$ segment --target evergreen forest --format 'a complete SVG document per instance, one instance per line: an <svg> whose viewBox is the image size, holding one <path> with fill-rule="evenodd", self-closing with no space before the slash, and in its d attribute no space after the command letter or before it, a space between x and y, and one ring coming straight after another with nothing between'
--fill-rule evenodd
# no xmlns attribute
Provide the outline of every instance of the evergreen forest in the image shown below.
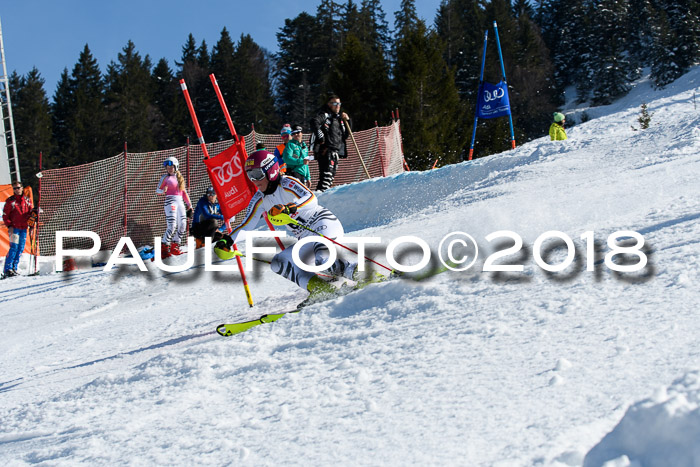
<svg viewBox="0 0 700 467"><path fill-rule="evenodd" d="M304 12L286 20L276 35L279 52L273 53L260 47L249 34L223 29L216 44L208 44L190 35L184 39L181 56L171 64L165 57L155 61L129 41L102 72L87 43L73 66L65 68L50 98L39 70L33 69L25 75L11 74L10 85L21 172L27 182L38 169L38 154L42 150L44 168L68 167L110 157L122 151L126 140L130 152L145 152L181 146L197 140L178 81L184 77L208 142L231 138L208 74L215 73L239 134L247 134L252 126L261 133L277 133L283 123L301 124L307 132L310 120L332 93L339 95L356 131L390 123L393 109L399 109L406 162L413 171L458 162L466 158L472 132L485 30L490 29L484 80L495 84L502 79L492 22L497 21L518 144L546 135L553 112L561 109L565 89L575 89L579 101L602 106L624 95L643 72L649 72L654 85L664 87L700 62L700 0L443 0L430 25L418 18L414 0L403 0L390 21L379 0L320 0L314 15ZM480 120L474 157L483 157L510 148L509 119Z"/></svg>

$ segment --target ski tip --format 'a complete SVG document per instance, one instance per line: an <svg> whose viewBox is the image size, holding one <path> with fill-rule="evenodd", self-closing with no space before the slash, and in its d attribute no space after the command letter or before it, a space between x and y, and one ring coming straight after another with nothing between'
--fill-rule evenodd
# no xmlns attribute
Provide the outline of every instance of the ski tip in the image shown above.
<svg viewBox="0 0 700 467"><path fill-rule="evenodd" d="M231 331L228 329L226 324L221 324L217 326L216 331L220 336L227 337L232 335Z"/></svg>

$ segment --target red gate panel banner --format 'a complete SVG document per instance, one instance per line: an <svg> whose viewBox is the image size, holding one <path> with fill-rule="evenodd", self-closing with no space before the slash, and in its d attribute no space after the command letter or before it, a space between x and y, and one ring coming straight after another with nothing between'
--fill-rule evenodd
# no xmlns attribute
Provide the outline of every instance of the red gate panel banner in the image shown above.
<svg viewBox="0 0 700 467"><path fill-rule="evenodd" d="M255 191L254 185L248 180L243 168L247 155L243 138L215 156L204 160L209 177L216 192L223 216L227 221L246 208Z"/></svg>

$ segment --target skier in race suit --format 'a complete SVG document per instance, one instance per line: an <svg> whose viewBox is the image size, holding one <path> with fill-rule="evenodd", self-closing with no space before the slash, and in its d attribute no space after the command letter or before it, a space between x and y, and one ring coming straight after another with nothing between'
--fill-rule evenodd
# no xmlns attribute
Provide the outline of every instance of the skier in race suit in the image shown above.
<svg viewBox="0 0 700 467"><path fill-rule="evenodd" d="M187 226L187 217L191 217L193 212L190 199L185 188L185 183L184 179L178 170L179 166L178 160L174 157L169 157L163 162L167 172L160 180L156 193L161 194L165 194L164 207L167 225L166 229L162 237L161 254L162 258L166 258L172 255L181 255L179 244L181 239L185 234Z"/></svg>
<svg viewBox="0 0 700 467"><path fill-rule="evenodd" d="M218 243L215 252L224 259L222 251L228 251L242 230L254 230L261 218L269 213L274 216L284 213L303 225L331 239L335 239L344 235L343 225L332 212L318 204L316 195L295 178L280 175L279 166L273 154L262 149L251 154L246 161L245 168L247 176L255 185L257 190L249 203L245 218L232 230L231 234ZM274 256L270 266L273 271L309 291L312 296L331 293L335 288L311 272L305 271L296 265L292 259L292 247L288 247ZM299 253L300 259L307 265L323 265L331 255L326 245L319 242L312 242L301 246ZM353 279L357 264L338 258L325 273L338 277ZM287 228L299 240L316 234L293 224L287 224Z"/></svg>

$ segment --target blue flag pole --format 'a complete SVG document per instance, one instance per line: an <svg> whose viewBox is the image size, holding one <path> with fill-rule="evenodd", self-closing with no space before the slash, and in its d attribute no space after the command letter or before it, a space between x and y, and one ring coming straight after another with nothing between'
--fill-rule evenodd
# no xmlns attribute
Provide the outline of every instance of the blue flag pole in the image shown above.
<svg viewBox="0 0 700 467"><path fill-rule="evenodd" d="M497 22L495 21L493 22L495 33L497 46L502 73L503 79L507 89L507 83L506 76L502 54L497 26ZM515 149L516 145L514 136L514 132L511 112L509 112L508 115L510 127L511 140L512 148ZM482 66L482 75L483 73L483 64Z"/></svg>
<svg viewBox="0 0 700 467"><path fill-rule="evenodd" d="M483 79L485 63L487 43L488 34L488 30L486 30L485 33L483 48L483 52L481 68L478 94L482 93L481 92L481 88L483 84ZM477 102L477 110L475 113L472 138L471 141L469 153L468 160L472 160L475 140L475 136L477 127L478 117L478 99Z"/></svg>

